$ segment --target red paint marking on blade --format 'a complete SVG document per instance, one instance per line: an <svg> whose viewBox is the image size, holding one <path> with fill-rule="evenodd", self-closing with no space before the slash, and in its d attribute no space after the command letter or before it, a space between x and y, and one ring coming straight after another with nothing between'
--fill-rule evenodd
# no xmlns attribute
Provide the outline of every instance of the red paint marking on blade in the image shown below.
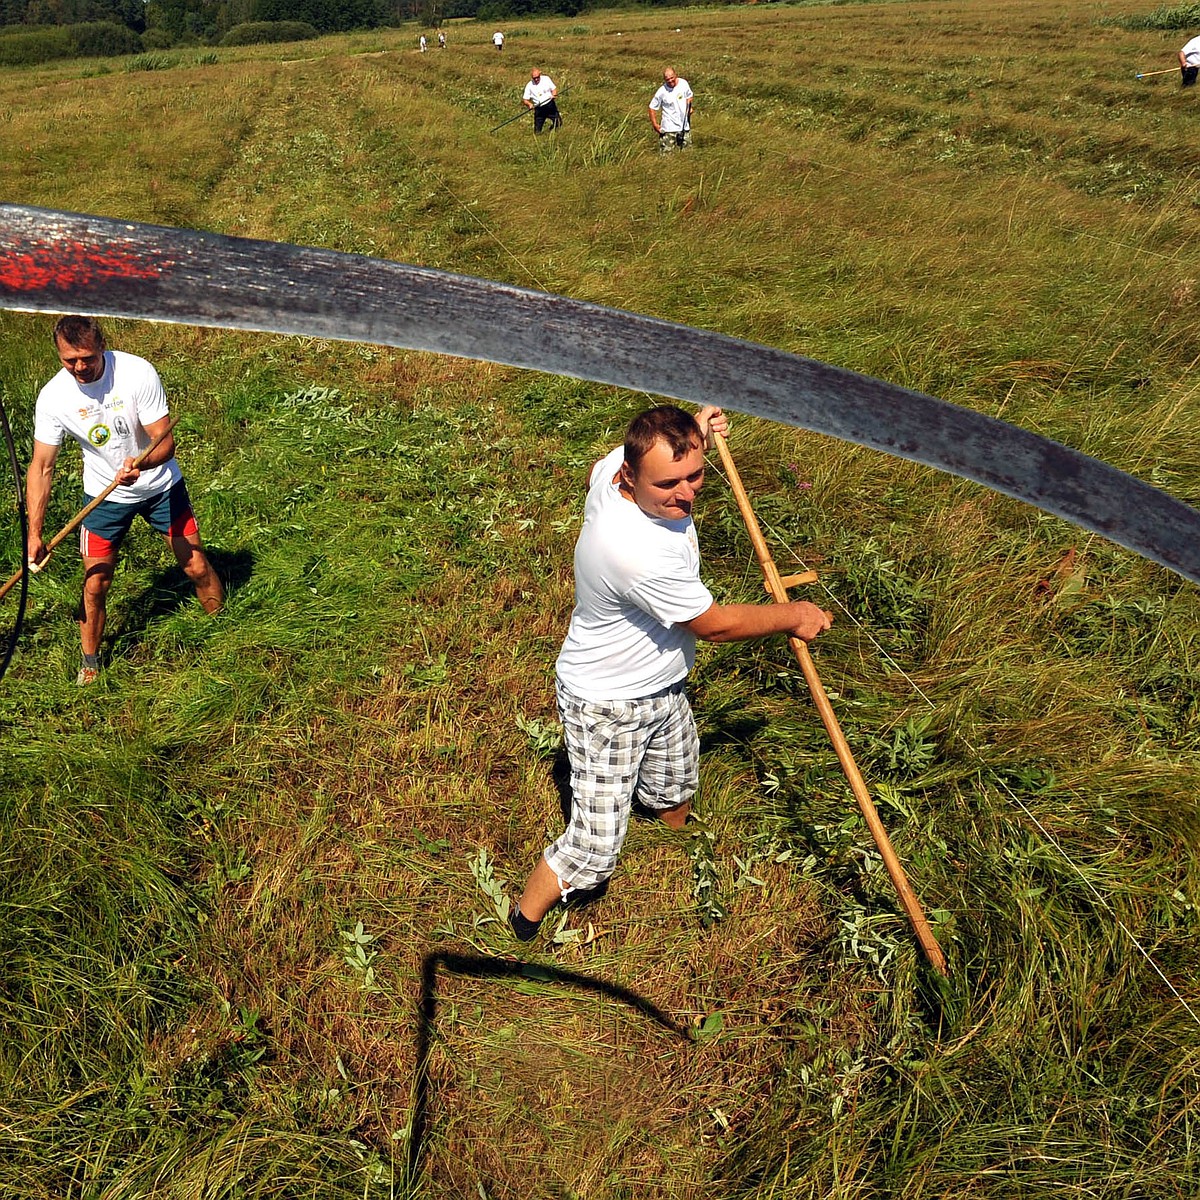
<svg viewBox="0 0 1200 1200"><path fill-rule="evenodd" d="M132 251L105 249L73 242L23 242L9 249L0 248L0 286L9 291L26 292L89 286L113 279L134 280L156 279L173 263L166 261L148 261Z"/></svg>

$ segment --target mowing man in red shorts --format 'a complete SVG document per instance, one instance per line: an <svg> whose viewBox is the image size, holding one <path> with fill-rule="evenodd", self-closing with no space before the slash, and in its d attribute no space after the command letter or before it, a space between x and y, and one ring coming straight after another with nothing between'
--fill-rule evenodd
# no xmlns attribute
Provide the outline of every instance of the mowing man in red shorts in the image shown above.
<svg viewBox="0 0 1200 1200"><path fill-rule="evenodd" d="M139 469L133 462L170 424L166 397L156 369L141 357L107 349L101 328L92 317L66 316L54 328L54 344L63 369L41 390L36 404L33 452L27 477L29 526L28 559L36 566L46 554L43 526L59 449L66 435L79 443L83 453L83 482L86 504L115 481L119 485L83 522L79 535L84 575L80 622L83 663L76 682L84 686L98 678L100 645L106 618L106 600L121 542L139 513L165 537L206 612L215 613L223 603L223 588L203 549L186 487L176 460L174 438L170 432Z"/></svg>

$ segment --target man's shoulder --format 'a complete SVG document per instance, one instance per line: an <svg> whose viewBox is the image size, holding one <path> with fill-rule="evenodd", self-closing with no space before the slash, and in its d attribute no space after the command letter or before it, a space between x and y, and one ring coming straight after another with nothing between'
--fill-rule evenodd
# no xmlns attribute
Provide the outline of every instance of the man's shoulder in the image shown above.
<svg viewBox="0 0 1200 1200"><path fill-rule="evenodd" d="M157 394L162 388L161 378L155 366L145 358L125 351L108 351L112 356L114 386L125 388L135 387L148 390L152 395Z"/></svg>
<svg viewBox="0 0 1200 1200"><path fill-rule="evenodd" d="M74 383L73 377L64 368L60 368L40 389L38 397L39 402L43 397L49 399L62 391L64 383Z"/></svg>

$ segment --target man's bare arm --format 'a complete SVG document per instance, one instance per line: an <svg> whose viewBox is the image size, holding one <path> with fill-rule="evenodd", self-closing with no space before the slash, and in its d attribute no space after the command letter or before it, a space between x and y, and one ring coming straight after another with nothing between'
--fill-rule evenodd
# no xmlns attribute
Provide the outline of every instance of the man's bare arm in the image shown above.
<svg viewBox="0 0 1200 1200"><path fill-rule="evenodd" d="M28 534L27 555L29 562L36 563L44 556L45 550L43 538L44 524L59 447L40 442L35 439L26 481L26 502L28 517Z"/></svg>
<svg viewBox="0 0 1200 1200"><path fill-rule="evenodd" d="M168 434L152 453L148 453L139 468L133 465L136 460L135 456L127 456L121 468L114 477L121 486L128 486L136 482L140 475L140 471L162 465L170 460L175 454L175 444L173 432ZM146 433L151 437L151 442L161 434L170 429L172 419L167 415L144 426Z"/></svg>
<svg viewBox="0 0 1200 1200"><path fill-rule="evenodd" d="M832 614L807 601L796 601L785 604L742 604L722 605L715 603L706 611L683 625L699 638L712 642L725 642L752 639L782 633L796 636L808 643L832 625Z"/></svg>

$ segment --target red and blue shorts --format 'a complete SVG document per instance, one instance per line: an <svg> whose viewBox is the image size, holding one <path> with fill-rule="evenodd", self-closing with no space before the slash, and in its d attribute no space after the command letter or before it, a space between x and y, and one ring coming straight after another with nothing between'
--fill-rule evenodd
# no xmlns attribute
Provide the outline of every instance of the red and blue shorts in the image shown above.
<svg viewBox="0 0 1200 1200"><path fill-rule="evenodd" d="M199 532L184 480L180 479L168 490L132 503L101 502L85 519L80 529L80 553L85 558L108 558L114 556L137 516L141 515L155 530L170 538L191 537ZM84 497L88 503L94 498Z"/></svg>

